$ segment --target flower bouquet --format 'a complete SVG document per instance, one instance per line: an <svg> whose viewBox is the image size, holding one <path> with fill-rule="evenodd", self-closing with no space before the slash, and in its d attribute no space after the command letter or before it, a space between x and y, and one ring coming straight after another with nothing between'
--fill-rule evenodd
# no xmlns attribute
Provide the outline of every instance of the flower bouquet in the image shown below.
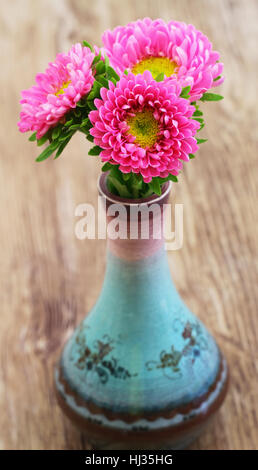
<svg viewBox="0 0 258 470"><path fill-rule="evenodd" d="M193 26L177 21L153 20L146 18L106 32L102 35L103 47L92 46L86 41L74 45L67 54L60 53L44 72L36 75L36 84L22 93L20 121L18 125L21 132L33 131L29 139L39 146L47 144L37 158L38 163L52 156L58 158L77 131L83 133L92 146L88 153L101 159L103 173L99 181L99 191L107 204L107 216L112 219L115 214L108 211L112 203L123 205L129 218L128 209L137 203L148 210L148 219L155 221L156 215L150 211L153 204L158 206L162 217L172 183L177 182L184 163L194 158L199 146L208 139L198 137L204 126L202 106L204 102L221 100L223 96L209 92L211 88L221 84L223 65L207 37ZM196 437L224 399L228 377L226 363L214 339L202 324L181 301L171 280L162 237L156 237L153 229L147 239L138 239L109 237L107 269L102 293L93 309L77 329L65 347L56 371L56 388L59 401L66 414L86 431L89 440L95 448L183 448ZM138 217L129 221L128 234L132 227L139 224Z"/></svg>

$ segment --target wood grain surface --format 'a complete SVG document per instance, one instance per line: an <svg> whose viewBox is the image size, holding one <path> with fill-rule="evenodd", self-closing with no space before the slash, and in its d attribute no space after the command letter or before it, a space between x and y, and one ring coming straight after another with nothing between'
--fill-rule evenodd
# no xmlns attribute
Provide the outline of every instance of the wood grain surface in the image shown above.
<svg viewBox="0 0 258 470"><path fill-rule="evenodd" d="M86 39L99 45L102 30L145 16L188 21L207 34L221 54L225 65L226 80L220 91L226 98L220 103L204 104L207 124L201 135L210 139L201 148L196 159L186 165L179 184L174 186L172 199L184 204L184 244L181 250L168 253L172 274L178 289L188 305L210 328L227 357L231 373L231 386L226 402L209 429L191 448L196 449L258 449L258 400L257 241L258 237L257 218L257 77L258 5L256 0L135 0L123 2L118 0L10 0L1 0L0 29L0 47L1 61L0 84L1 117L0 134L1 156L0 190L1 220L0 303L1 307L0 340L0 449L87 449L86 438L65 419L57 405L53 391L53 368L64 342L95 301L102 285L105 266L105 240L80 241L74 236L75 208L81 202L97 203L96 181L100 170L96 157L87 156L88 145L82 135L76 136L59 160L36 163L37 147L17 132L20 90L32 85L36 72L42 71L58 51L67 50L72 43Z"/></svg>

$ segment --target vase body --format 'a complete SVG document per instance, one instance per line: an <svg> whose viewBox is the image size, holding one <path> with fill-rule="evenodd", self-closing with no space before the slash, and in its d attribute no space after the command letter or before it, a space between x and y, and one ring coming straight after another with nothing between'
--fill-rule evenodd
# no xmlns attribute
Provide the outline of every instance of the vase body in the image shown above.
<svg viewBox="0 0 258 470"><path fill-rule="evenodd" d="M94 449L176 449L186 447L202 430L224 399L228 380L227 365L214 339L204 326L186 307L177 292L171 278L163 238L155 238L152 232L148 239L126 239L108 240L106 273L101 294L92 310L81 323L65 346L56 371L56 388L59 402L66 414L79 426L85 430L88 439ZM167 200L169 188L165 188L161 197L149 202L160 205L162 217L164 204ZM100 184L101 193L107 198L108 208L113 201L105 186L105 178L101 177ZM126 208L127 214L131 203L127 202ZM140 224L138 219L130 222Z"/></svg>

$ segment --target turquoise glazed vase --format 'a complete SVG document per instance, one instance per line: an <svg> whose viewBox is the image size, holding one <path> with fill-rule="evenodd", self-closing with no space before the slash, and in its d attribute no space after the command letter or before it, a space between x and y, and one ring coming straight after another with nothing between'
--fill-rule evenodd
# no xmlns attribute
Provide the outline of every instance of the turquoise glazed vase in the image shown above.
<svg viewBox="0 0 258 470"><path fill-rule="evenodd" d="M78 327L65 346L56 370L55 383L59 403L68 417L85 431L87 439L94 449L178 449L187 447L200 433L222 403L226 394L228 379L227 365L214 339L201 322L185 306L172 282L163 238L157 235L157 225L161 229L165 205L169 199L170 183L164 184L161 197L155 195L143 200L125 200L111 194L106 187L106 176L102 175L99 181L99 191L106 206L108 223L114 219L114 203L124 207L122 218L127 222L127 238L108 237L107 262L106 273L102 291L94 307ZM149 222L149 235L137 239L130 236L133 225L141 228L143 221L138 217L129 217L130 208L141 202L140 208L147 209L142 217ZM154 203L158 209L155 213L150 210ZM154 220L161 213L160 221Z"/></svg>

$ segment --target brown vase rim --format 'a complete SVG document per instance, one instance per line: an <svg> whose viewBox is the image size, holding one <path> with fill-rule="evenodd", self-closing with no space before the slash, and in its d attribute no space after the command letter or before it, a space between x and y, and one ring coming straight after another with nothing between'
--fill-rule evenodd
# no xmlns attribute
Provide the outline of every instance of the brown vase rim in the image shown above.
<svg viewBox="0 0 258 470"><path fill-rule="evenodd" d="M100 195L106 198L109 202L114 203L120 203L128 206L148 204L153 204L157 203L162 204L167 198L170 192L172 186L172 182L170 181L165 182L161 187L162 193L160 196L155 194L153 194L146 198L137 198L133 199L120 197L112 193L108 190L106 182L107 182L107 173L103 173L99 176L98 183L98 190Z"/></svg>

